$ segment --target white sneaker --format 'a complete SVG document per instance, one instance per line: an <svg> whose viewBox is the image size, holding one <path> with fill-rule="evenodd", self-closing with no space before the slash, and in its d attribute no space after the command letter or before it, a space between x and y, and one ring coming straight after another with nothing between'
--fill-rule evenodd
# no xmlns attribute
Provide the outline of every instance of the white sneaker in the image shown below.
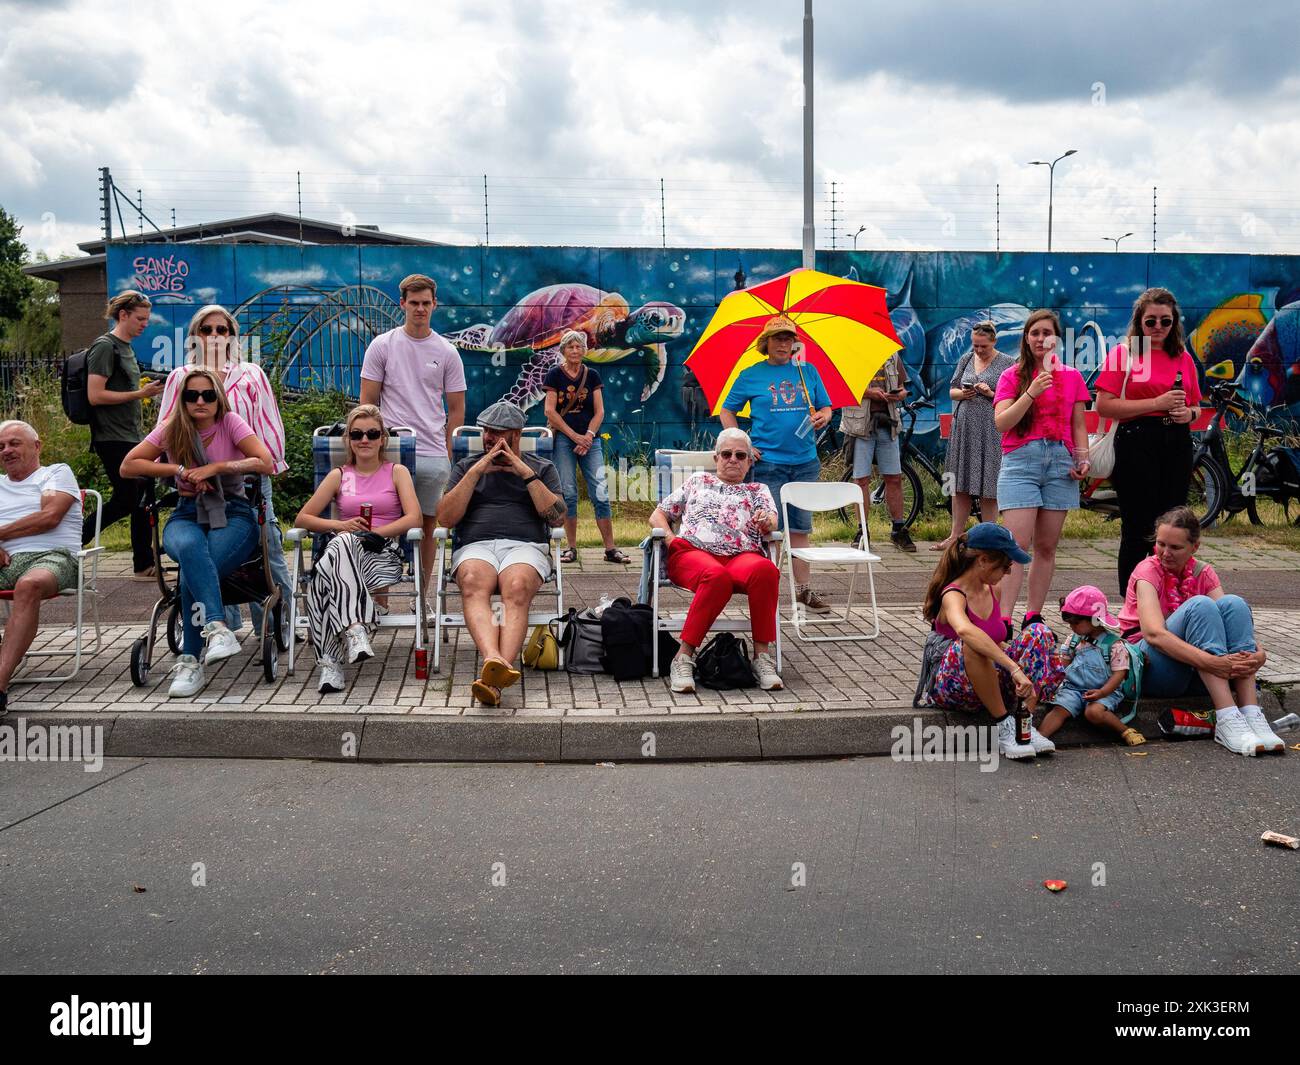
<svg viewBox="0 0 1300 1065"><path fill-rule="evenodd" d="M359 623L344 631L343 636L345 641L347 662L353 664L373 657L373 651L365 626Z"/></svg>
<svg viewBox="0 0 1300 1065"><path fill-rule="evenodd" d="M670 690L676 693L693 693L695 689L694 675L695 661L693 657L680 653L673 658L670 668Z"/></svg>
<svg viewBox="0 0 1300 1065"><path fill-rule="evenodd" d="M1262 752L1281 752L1286 750L1286 743L1273 732L1261 708L1257 706L1241 707L1241 713L1244 717L1248 726L1262 745Z"/></svg>
<svg viewBox="0 0 1300 1065"><path fill-rule="evenodd" d="M318 661L320 668L320 676L318 684L318 691L322 694L333 692L341 692L345 690L345 681L344 674L339 664L331 659L322 657Z"/></svg>
<svg viewBox="0 0 1300 1065"><path fill-rule="evenodd" d="M201 691L206 683L202 665L197 658L191 655L180 655L173 667L174 679L168 690L168 697L191 697Z"/></svg>
<svg viewBox="0 0 1300 1065"><path fill-rule="evenodd" d="M1015 717L1014 713L1009 713L998 721L996 726L997 730L999 754L1003 757L1011 759L1020 759L1033 758L1037 753L1033 745L1018 743Z"/></svg>
<svg viewBox="0 0 1300 1065"><path fill-rule="evenodd" d="M1256 756L1264 745L1251 728L1245 715L1238 709L1234 707L1217 711L1214 737L1215 741L1233 752L1247 756Z"/></svg>
<svg viewBox="0 0 1300 1065"><path fill-rule="evenodd" d="M1049 754L1055 752L1056 746L1053 741L1042 735L1031 723L1030 732L1030 743L1034 750L1036 755Z"/></svg>
<svg viewBox="0 0 1300 1065"><path fill-rule="evenodd" d="M241 649L240 643L234 634L223 621L211 621L201 630L205 640L205 650L203 656L204 664L211 665L239 654Z"/></svg>
<svg viewBox="0 0 1300 1065"><path fill-rule="evenodd" d="M759 688L766 691L783 689L783 683L777 672L770 654L766 652L755 656L753 660L753 667L757 676Z"/></svg>

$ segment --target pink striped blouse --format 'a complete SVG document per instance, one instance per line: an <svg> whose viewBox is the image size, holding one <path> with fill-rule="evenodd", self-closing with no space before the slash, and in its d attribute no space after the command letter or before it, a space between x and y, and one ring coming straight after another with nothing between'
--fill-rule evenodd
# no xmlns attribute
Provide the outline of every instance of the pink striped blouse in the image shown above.
<svg viewBox="0 0 1300 1065"><path fill-rule="evenodd" d="M257 364L240 361L232 365L224 380L224 389L231 409L247 422L254 434L268 449L274 462L276 475L290 468L285 460L285 432L273 390L263 370ZM173 413L185 376L196 368L182 365L169 373L159 405L157 425L161 426Z"/></svg>

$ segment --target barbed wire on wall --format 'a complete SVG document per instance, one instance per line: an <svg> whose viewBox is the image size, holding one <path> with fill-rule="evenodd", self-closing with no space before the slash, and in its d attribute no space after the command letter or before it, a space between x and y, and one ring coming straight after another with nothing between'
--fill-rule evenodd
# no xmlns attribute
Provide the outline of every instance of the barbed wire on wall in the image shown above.
<svg viewBox="0 0 1300 1065"><path fill-rule="evenodd" d="M379 230L454 244L796 248L800 243L803 186L797 181L709 181L700 179L428 174L369 175L288 171L148 170L113 172L122 187L138 191L143 210L181 226L272 211L345 225L374 225ZM1191 186L1074 187L1058 179L1054 191L1052 249L1091 253L1117 250L1300 254L1300 197L1294 189L1237 190ZM819 249L1040 251L1046 248L1048 197L1042 182L917 183L864 190L837 178L818 187L814 196ZM137 218L127 219L127 237L138 237Z"/></svg>

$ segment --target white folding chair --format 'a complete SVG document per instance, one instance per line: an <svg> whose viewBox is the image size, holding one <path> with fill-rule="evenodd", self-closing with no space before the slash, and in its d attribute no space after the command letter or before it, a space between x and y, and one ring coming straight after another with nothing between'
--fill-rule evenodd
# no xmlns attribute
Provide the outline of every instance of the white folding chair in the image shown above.
<svg viewBox="0 0 1300 1065"><path fill-rule="evenodd" d="M690 591L672 583L661 571L665 534L662 529L653 529L647 541L641 583L641 602L648 596L651 604L654 631L680 632L685 623L686 613L674 614L660 609L660 587ZM657 502L674 492L691 476L698 472L713 472L716 467L715 454L710 451L687 451L663 449L655 452L655 489ZM721 616L714 621L710 631L751 632L751 619ZM772 560L778 567L783 533L775 531L763 537ZM780 673L782 661L782 643L778 616L777 634L775 644L775 667ZM652 650L652 676L659 677L659 640L655 638Z"/></svg>
<svg viewBox="0 0 1300 1065"><path fill-rule="evenodd" d="M82 489L80 493L83 515L87 496L93 496L96 504L95 519L95 534L90 546L77 551L78 576L76 589L63 589L56 598L76 597L76 617L74 623L74 647L70 650L28 650L23 660L41 658L72 658L71 672L63 674L33 675L15 675L10 683L58 683L74 679L80 670L84 656L98 654L103 644L98 607L97 564L101 548L99 544L102 497L96 490ZM88 593L95 636L93 648L87 651L84 645L84 621ZM13 598L13 591L0 591L0 601L7 605ZM8 621L7 609L3 620Z"/></svg>
<svg viewBox="0 0 1300 1065"><path fill-rule="evenodd" d="M449 571L451 530L440 526L433 531L437 552L434 565L435 597L433 671L441 672L441 643L449 637L446 630L466 627L464 612L449 609L449 597L461 595ZM538 592L538 597L549 594L547 585L553 585L555 605L553 610L529 610L528 626L546 625L555 618L564 616L562 563L560 558L564 535L563 527L550 527L551 575ZM477 426L460 426L452 432L452 464L469 455L481 455L483 451L482 429ZM550 427L531 426L523 428L520 443L520 454L532 453L549 458L553 451L553 436ZM561 648L559 666L563 668L563 648Z"/></svg>
<svg viewBox="0 0 1300 1065"><path fill-rule="evenodd" d="M790 588L793 621L798 639L810 642L860 642L877 638L880 632L879 617L872 565L881 561L880 557L870 552L865 512L861 489L854 482L789 482L782 487L781 496L785 528L790 528L790 509L794 507L811 512L833 511L850 506L857 507L862 534L862 549L836 546L795 548L788 545L785 555ZM843 615L834 615L811 623L797 600L797 588L793 568L794 558L810 563L847 564L853 566ZM870 589L873 626L872 634L806 635L802 626L850 620L858 569L866 564Z"/></svg>
<svg viewBox="0 0 1300 1065"><path fill-rule="evenodd" d="M379 614L379 628L413 628L417 678L422 678L426 671L424 652L425 619L422 594L422 571L420 559L424 531L418 527L405 533L403 547L405 578L414 586L409 590L403 587L404 582L375 591L377 595L410 599L412 605L409 612L393 610L390 597L387 611ZM288 530L287 539L294 545L293 584L296 593L291 597L289 631L289 673L294 674L296 657L295 648L299 618L305 616L305 595L310 573L305 566L304 547L307 537L315 537L313 551L323 549L324 537L299 528ZM329 471L347 462L343 437L337 425L317 427L312 436L315 483L318 487ZM415 477L416 453L416 436L410 427L398 426L390 429L382 460L401 463ZM327 517L337 518L337 500L331 502Z"/></svg>

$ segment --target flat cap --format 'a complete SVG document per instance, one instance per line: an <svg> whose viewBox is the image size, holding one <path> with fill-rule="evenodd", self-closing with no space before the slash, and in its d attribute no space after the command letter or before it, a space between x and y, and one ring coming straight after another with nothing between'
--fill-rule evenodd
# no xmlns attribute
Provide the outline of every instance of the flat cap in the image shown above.
<svg viewBox="0 0 1300 1065"><path fill-rule="evenodd" d="M480 427L501 430L515 430L522 429L526 422L526 416L524 412L518 405L506 400L500 400L484 409L476 419L476 424Z"/></svg>

